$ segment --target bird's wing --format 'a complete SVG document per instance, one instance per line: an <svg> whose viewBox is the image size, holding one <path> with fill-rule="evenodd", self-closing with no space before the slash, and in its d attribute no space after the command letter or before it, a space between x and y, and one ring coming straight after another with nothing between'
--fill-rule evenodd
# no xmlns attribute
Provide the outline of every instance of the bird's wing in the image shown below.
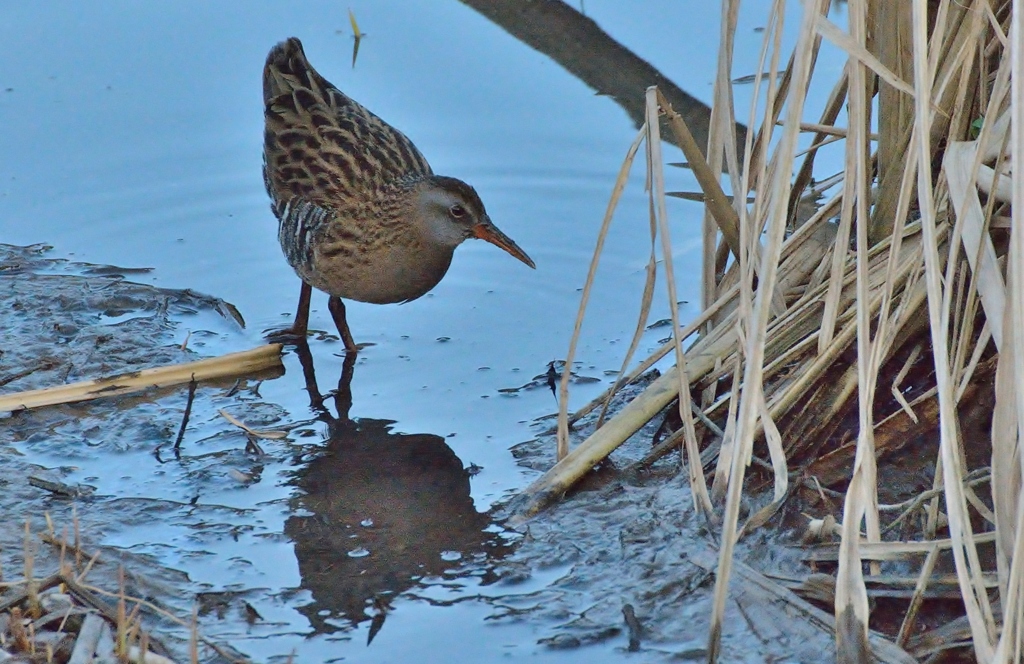
<svg viewBox="0 0 1024 664"><path fill-rule="evenodd" d="M287 201L298 199L333 209L339 209L355 203L368 192L390 182L431 175L431 170L425 158L407 137L343 93L318 74L306 59L299 39L291 38L273 47L268 56L263 77L266 127L265 132L264 172L267 189L275 203L275 210L283 208Z"/></svg>

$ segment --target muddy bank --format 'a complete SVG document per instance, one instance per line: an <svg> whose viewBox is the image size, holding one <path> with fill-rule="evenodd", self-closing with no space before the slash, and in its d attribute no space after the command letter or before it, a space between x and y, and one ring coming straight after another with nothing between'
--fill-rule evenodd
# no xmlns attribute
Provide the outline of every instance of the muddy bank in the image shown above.
<svg viewBox="0 0 1024 664"><path fill-rule="evenodd" d="M560 569L557 580L531 595L531 604L520 603L500 620L534 620L545 626L540 642L553 649L579 649L592 644L607 644L622 652L642 650L650 661L705 661L718 556L717 525L710 526L696 514L686 472L681 469L678 451L649 464L657 430L677 406L675 402L634 435L562 499L524 524L525 539L508 562L535 571L550 566ZM844 412L835 424L836 434L822 455L791 471L787 499L770 520L741 539L735 553L722 639L721 661L753 662L776 661L816 662L835 661L834 607L839 536L835 524L842 520L844 491L852 459L840 454L857 425L856 412ZM970 649L963 647L969 637L950 551L942 552L902 649L894 645L920 574L926 547L915 553L889 556L863 553L879 567L865 570L871 609L872 647L880 661L974 661ZM939 445L935 423L921 408L922 419L911 426L899 422L877 429L879 489L887 541L923 523L922 498L934 483L934 458L928 453ZM958 413L965 436L983 440L991 426L995 390L989 362L983 362ZM771 502L772 481L767 462L761 460L749 470L740 517L741 523ZM523 466L542 473L554 466L555 433L543 430L538 437L512 450ZM972 485L987 483L987 450L978 445L967 453ZM610 412L616 412L657 377L650 374L615 398ZM570 435L573 447L593 434L597 417L594 412L580 421ZM995 567L993 547L982 545L982 559ZM755 455L768 456L762 442L755 445ZM914 372L908 384L927 382ZM986 530L979 517L977 532Z"/></svg>
<svg viewBox="0 0 1024 664"><path fill-rule="evenodd" d="M500 621L534 620L547 626L540 641L552 649L576 649L601 642L624 654L630 650L631 637L646 661L705 661L717 553L713 531L695 514L687 477L678 470L678 457L662 460L643 472L632 466L649 452L660 417L633 436L611 456L612 463L592 474L581 488L525 524L525 540L508 561L525 569L559 567L564 571L558 580L495 617ZM834 635L795 610L780 616L788 608L763 595L743 592L729 604L723 646L723 662L790 661L816 663L834 651ZM736 557L761 572L796 578L808 572L800 551L789 543L800 536L787 528L780 530L761 529L743 541ZM555 436L547 434L512 450L524 466L544 471L554 463ZM573 444L577 444L593 430L596 413L577 423ZM620 404L633 397L653 376L616 397ZM623 611L634 614L641 630L631 629Z"/></svg>
<svg viewBox="0 0 1024 664"><path fill-rule="evenodd" d="M108 545L120 531L183 518L181 506L192 501L191 520L227 526L233 510L202 503L206 491L223 488L228 469L251 474L259 461L245 453L245 437L216 422L220 407L259 427L280 421L281 410L255 397L256 379L233 385L201 385L193 415L196 427L187 431L183 447L176 458L173 450L185 405L185 389L158 390L127 397L3 414L0 470L3 486L0 561L11 577L25 568L27 552L38 577L56 570L61 547L43 543L37 536L48 529L48 521L70 540L77 526L85 561L99 553L87 581L116 592L122 568L128 596L149 598L176 616L188 618L198 589L184 573L167 566L155 556ZM161 289L128 281L145 278L146 271L83 264L48 258L46 246L17 247L0 245L0 326L6 332L0 344L0 389L6 393L42 388L100 376L195 360L210 354L203 348L221 334L237 329L242 322L232 306L218 299L192 292ZM187 642L187 629L153 612L146 626L178 652ZM147 485L165 481L169 485L151 495L111 495L98 486L131 477ZM196 455L196 428L221 427L223 444ZM188 473L166 472L163 463L191 467ZM107 469L108 476L81 473L83 467ZM158 500L156 494L175 492L180 501Z"/></svg>

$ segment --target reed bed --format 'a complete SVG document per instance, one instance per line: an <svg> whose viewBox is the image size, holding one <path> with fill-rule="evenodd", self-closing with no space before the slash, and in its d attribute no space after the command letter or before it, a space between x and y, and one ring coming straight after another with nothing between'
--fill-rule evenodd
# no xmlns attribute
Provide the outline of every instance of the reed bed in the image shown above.
<svg viewBox="0 0 1024 664"><path fill-rule="evenodd" d="M150 601L126 594L125 569L119 568L119 589L109 590L90 583L86 577L98 566L107 564L98 553L87 553L81 545L78 519L74 519L72 534L57 531L46 513L47 529L34 533L26 520L24 533L23 572L21 577L0 582L0 655L12 661L65 663L72 664L135 662L150 664L173 664L177 661L199 662L212 660L241 663L251 661L228 647L202 636L199 631L197 610L187 619L178 617ZM154 637L147 625L159 619L188 633L188 649L176 659L158 638ZM40 542L57 552L56 570L41 576L35 550ZM48 561L55 556L44 556Z"/></svg>
<svg viewBox="0 0 1024 664"><path fill-rule="evenodd" d="M916 621L931 583L954 586L965 607L962 622L932 630L948 644L968 645L979 662L1020 662L1024 648L1024 513L1021 488L1024 467L1018 438L1024 415L1024 239L1013 211L1024 208L1024 182L1020 180L1024 90L1015 74L1024 70L1024 15L1018 1L978 0L848 1L845 28L832 21L828 0L807 0L795 9L779 0L766 18L754 109L734 108L731 78L738 0L724 0L714 109L708 146L697 146L685 122L654 88L648 90L646 123L630 146L603 221L565 366L571 367L606 232L637 156L646 163L652 248L638 324L615 387L573 415L568 412L568 370L561 377L557 464L514 502L514 519L530 518L675 400L679 425L666 446L682 449L694 504L719 530L720 542L708 661L717 660L736 542L771 521L785 502L808 486L832 497L837 509L809 524L840 543L832 551L837 661L872 662L868 585L879 579L881 560L908 559L920 568L895 643L908 648L921 640ZM663 130L683 149L705 200L703 314L684 328L677 312L662 150ZM897 505L880 504L880 469L900 468L908 439L931 431L926 450L935 477L929 491ZM676 364L572 450L568 430L581 415L606 405L612 393L669 353ZM666 280L674 332L669 343L629 373L651 307L659 260ZM810 108L806 90L827 74L815 71L823 38L849 56L823 108ZM814 162L819 148L840 141L846 160L813 215L796 214L810 194L822 190ZM740 499L766 487L771 499L741 522ZM782 25L797 20L801 29L792 53L780 50ZM993 419L984 436L965 437L966 417ZM936 560L949 555L955 575L938 580ZM737 147L735 117L756 129ZM798 151L802 134L810 133L810 147Z"/></svg>

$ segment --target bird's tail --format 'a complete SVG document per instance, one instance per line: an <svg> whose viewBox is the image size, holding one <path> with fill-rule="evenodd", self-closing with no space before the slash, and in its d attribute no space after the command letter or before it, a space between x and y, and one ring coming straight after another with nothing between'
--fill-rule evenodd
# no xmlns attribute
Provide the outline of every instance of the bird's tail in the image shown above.
<svg viewBox="0 0 1024 664"><path fill-rule="evenodd" d="M263 85L264 101L268 102L282 95L291 95L297 88L304 88L314 92L321 91L330 86L316 71L307 60L299 38L292 37L273 47L267 57L263 75Z"/></svg>

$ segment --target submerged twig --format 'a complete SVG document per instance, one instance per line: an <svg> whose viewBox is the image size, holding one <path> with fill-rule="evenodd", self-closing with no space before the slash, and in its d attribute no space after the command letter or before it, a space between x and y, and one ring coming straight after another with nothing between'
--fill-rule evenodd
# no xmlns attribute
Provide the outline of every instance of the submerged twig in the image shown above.
<svg viewBox="0 0 1024 664"><path fill-rule="evenodd" d="M195 396L197 385L194 373L189 383L187 399L181 423L173 448L176 452L179 450L190 417L191 411Z"/></svg>

